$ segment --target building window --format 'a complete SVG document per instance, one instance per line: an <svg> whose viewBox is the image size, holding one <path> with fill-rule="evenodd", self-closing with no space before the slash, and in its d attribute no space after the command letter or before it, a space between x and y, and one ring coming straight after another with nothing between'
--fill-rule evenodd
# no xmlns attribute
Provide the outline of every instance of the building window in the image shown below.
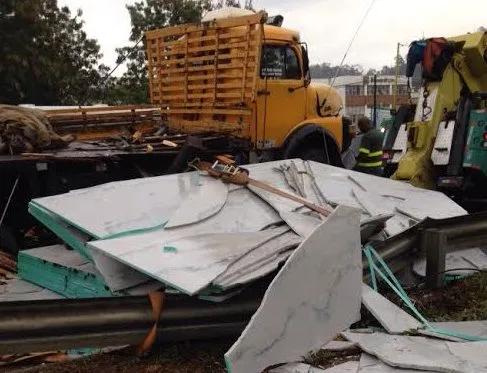
<svg viewBox="0 0 487 373"><path fill-rule="evenodd" d="M398 94L407 94L408 92L407 85L398 85L397 90Z"/></svg>
<svg viewBox="0 0 487 373"><path fill-rule="evenodd" d="M348 96L352 96L363 95L364 90L362 85L348 85L346 86L345 87L345 94Z"/></svg>
<svg viewBox="0 0 487 373"><path fill-rule="evenodd" d="M296 53L290 46L276 46L268 45L263 47L261 62L261 78L276 79L301 79L302 75L301 70Z"/></svg>

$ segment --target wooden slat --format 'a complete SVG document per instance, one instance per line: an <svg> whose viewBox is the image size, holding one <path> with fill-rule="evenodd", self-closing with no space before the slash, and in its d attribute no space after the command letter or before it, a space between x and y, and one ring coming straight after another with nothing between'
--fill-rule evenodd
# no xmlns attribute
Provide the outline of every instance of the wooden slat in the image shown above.
<svg viewBox="0 0 487 373"><path fill-rule="evenodd" d="M216 114L229 115L244 116L248 116L252 115L252 110L248 109L225 109L211 108L209 109L169 109L164 111L164 113L171 114Z"/></svg>
<svg viewBox="0 0 487 373"><path fill-rule="evenodd" d="M188 40L188 44L193 44L205 42L214 40L213 34L215 30L208 30L207 35L203 36L194 37L186 38ZM225 39L233 39L244 38L245 40L246 35L246 31L242 32L239 32L233 29L232 32L226 32L220 33L220 40L222 41ZM176 45L181 45L181 40L175 40L171 41L165 41L164 44L165 47L172 47ZM254 29L250 33L251 38L258 35L259 31ZM155 41L157 38L153 39L146 39L149 44L155 45Z"/></svg>
<svg viewBox="0 0 487 373"><path fill-rule="evenodd" d="M214 82L206 84L195 84L183 85L167 86L162 88L162 92L184 91L212 89L215 87ZM222 83L218 84L218 89L227 89L238 88L242 87L241 83ZM161 92L159 90L155 90L156 94ZM247 78L247 82L250 80Z"/></svg>
<svg viewBox="0 0 487 373"><path fill-rule="evenodd" d="M159 108L155 106L151 105L123 105L119 106L113 106L93 107L87 106L77 107L62 109L40 109L49 116L53 114L77 113L81 114L82 113L98 112L111 111L124 111L137 110L135 111L144 110L148 110L150 109L155 110L159 110Z"/></svg>
<svg viewBox="0 0 487 373"><path fill-rule="evenodd" d="M188 72L194 72L213 71L213 65L204 65L202 66L198 66L188 67ZM243 69L244 65L243 63L232 63L230 64L220 65L218 70L239 69ZM172 69L167 69L160 71L160 75L162 76L179 73L185 72L185 68L170 68ZM256 68L256 63L254 62L247 65L251 68Z"/></svg>
<svg viewBox="0 0 487 373"><path fill-rule="evenodd" d="M157 49L163 49L163 57L169 57L184 54L184 50L172 50L168 51L166 46L163 44L161 44L160 47L149 48L153 53L157 53ZM219 45L218 49L231 49L233 50L241 48L243 51L246 46L246 42L240 40L229 43ZM188 53L197 53L215 51L215 45L207 45L203 46L188 48ZM251 46L257 46L257 42L250 42ZM180 48L184 46L180 44Z"/></svg>
<svg viewBox="0 0 487 373"><path fill-rule="evenodd" d="M241 53L237 53L212 55L196 57L189 58L185 58L173 60L169 59L165 60L160 58L158 62L153 64L153 66L158 68L162 67L165 68L171 65L183 64L186 65L189 63L209 61L212 61L216 59L220 60L229 59L244 59L248 57L256 57L258 52L249 52L248 56L245 52Z"/></svg>
<svg viewBox="0 0 487 373"><path fill-rule="evenodd" d="M267 18L267 15L264 11L251 15L239 17L222 19L217 20L208 24L191 24L169 27L157 30L146 31L145 35L147 40L158 38L162 38L175 35L180 35L195 32L200 32L206 30L210 25L212 29L225 28L244 26L248 24L263 24Z"/></svg>
<svg viewBox="0 0 487 373"><path fill-rule="evenodd" d="M196 94L188 94L188 99L194 99L213 98L213 93L200 93ZM241 97L240 93L236 92L232 92L234 93L217 93L217 98L239 98ZM184 100L185 96L184 94L182 95L167 95L163 96L163 101L178 100ZM251 94L249 93L244 96L250 98Z"/></svg>

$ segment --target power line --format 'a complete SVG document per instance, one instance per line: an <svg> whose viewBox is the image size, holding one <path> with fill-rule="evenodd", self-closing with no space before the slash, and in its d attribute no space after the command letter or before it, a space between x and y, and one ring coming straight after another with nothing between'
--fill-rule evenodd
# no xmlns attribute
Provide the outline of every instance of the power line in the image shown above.
<svg viewBox="0 0 487 373"><path fill-rule="evenodd" d="M371 2L364 15L364 16L358 26L355 33L352 38L347 48L339 66L337 68L331 84L327 93L327 94L321 104L322 108L325 104L327 100L329 94L335 83L337 77L341 69L354 41L370 12L376 0L371 0Z"/></svg>

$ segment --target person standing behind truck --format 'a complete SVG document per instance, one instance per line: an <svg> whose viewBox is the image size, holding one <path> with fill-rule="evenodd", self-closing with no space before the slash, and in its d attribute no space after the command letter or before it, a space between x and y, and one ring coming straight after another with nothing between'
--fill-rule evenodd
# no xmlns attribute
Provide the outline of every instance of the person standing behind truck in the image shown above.
<svg viewBox="0 0 487 373"><path fill-rule="evenodd" d="M364 135L362 137L356 164L355 169L357 171L378 176L383 176L383 164L382 160L383 152L382 148L383 136L381 132L372 126L369 118L365 117L361 117L358 122L358 126L360 130Z"/></svg>

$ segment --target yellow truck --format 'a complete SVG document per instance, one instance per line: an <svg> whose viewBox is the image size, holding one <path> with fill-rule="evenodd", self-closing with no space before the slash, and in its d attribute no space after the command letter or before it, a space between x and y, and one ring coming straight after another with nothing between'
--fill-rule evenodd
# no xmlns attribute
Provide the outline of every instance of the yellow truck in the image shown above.
<svg viewBox="0 0 487 373"><path fill-rule="evenodd" d="M356 131L350 120L340 115L342 100L337 91L324 84L311 83L307 46L301 40L298 32L274 25L276 18L268 18L265 11L244 16L217 19L199 24L190 24L149 31L145 33L151 103L160 107L168 128L172 133L197 134L206 133L225 134L232 143L228 147L243 157L243 161L251 162L283 158L298 157L341 166L341 155L349 146Z"/></svg>

